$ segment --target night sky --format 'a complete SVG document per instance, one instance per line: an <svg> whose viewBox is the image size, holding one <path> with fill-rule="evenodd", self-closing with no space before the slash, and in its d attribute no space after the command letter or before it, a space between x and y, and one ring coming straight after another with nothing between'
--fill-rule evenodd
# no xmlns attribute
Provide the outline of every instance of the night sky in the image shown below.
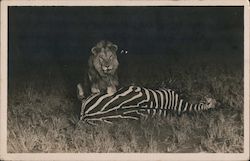
<svg viewBox="0 0 250 161"><path fill-rule="evenodd" d="M57 59L66 60L76 60L85 55L89 55L91 47L96 44L99 40L106 39L118 44L120 50L125 49L129 51L129 54L157 54L180 53L187 51L198 53L202 51L217 51L219 50L224 51L243 50L243 7L90 7L9 7L9 61L23 59L32 61L37 60Z"/></svg>

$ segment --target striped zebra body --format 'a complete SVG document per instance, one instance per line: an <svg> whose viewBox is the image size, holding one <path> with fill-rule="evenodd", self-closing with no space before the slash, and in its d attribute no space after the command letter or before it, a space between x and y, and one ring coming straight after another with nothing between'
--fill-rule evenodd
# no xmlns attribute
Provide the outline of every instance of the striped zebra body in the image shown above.
<svg viewBox="0 0 250 161"><path fill-rule="evenodd" d="M174 91L170 89L162 89L154 90L146 88L135 86L129 86L120 89L115 94L102 93L94 94L86 99L82 99L82 103L81 116L80 120L88 121L93 120L93 121L97 120L102 121L109 122L115 119L123 118L130 119L138 120L141 116L150 115L155 115L166 116L170 112L174 112L180 114L187 112L206 110L215 107L216 100L212 99L207 99L207 103L191 104L180 98L178 94Z"/></svg>

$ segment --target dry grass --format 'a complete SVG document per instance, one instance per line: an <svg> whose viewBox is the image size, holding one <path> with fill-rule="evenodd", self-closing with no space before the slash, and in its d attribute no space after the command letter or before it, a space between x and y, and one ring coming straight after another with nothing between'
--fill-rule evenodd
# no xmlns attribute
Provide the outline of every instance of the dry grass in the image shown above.
<svg viewBox="0 0 250 161"><path fill-rule="evenodd" d="M72 63L64 68L60 68L55 65L51 65L23 66L23 68L17 68L13 67L9 83L8 112L8 152L14 153L17 152L72 152L76 153L91 152L100 152L104 153L115 152L167 152L171 153L184 152L221 152L225 153L230 152L238 153L243 152L243 62L237 55L228 57L201 54L200 56L181 55L177 57L173 55L165 56L146 56L142 59L135 56L126 56L122 57L120 72L120 81L123 86L132 83L148 87L169 87L178 91L183 97L192 102L197 102L206 95L216 98L221 104L219 108L204 113L191 115L175 116L169 116L165 118L153 118L143 119L139 121L123 120L118 120L111 125L103 123L96 126L92 126L85 124L75 128L75 124L78 120L80 104L76 99L75 90L75 84L80 79L80 75L82 68L79 62Z"/></svg>

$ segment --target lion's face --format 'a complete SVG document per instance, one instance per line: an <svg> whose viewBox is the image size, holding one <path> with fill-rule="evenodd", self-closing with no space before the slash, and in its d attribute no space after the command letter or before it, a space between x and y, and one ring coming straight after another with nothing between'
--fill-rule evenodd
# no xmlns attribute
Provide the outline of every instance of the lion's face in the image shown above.
<svg viewBox="0 0 250 161"><path fill-rule="evenodd" d="M106 53L103 48L103 51L98 54L97 57L98 60L100 64L101 68L103 72L103 73L108 74L114 74L114 73L116 70L118 66L117 55L110 51L106 51Z"/></svg>
<svg viewBox="0 0 250 161"><path fill-rule="evenodd" d="M102 77L103 76L111 75L115 74L115 73L117 69L119 64L117 59L116 50L117 52L117 47L116 45L111 43L112 42L107 42L104 44L97 44L97 46L93 48L92 47L92 52L94 55L93 63L96 69Z"/></svg>

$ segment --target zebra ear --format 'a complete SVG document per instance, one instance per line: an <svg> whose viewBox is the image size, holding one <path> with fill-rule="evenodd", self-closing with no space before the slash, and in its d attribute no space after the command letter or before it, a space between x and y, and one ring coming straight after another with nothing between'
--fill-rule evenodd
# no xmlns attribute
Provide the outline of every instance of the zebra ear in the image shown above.
<svg viewBox="0 0 250 161"><path fill-rule="evenodd" d="M79 84L81 83L77 84L77 96L80 101L81 101L85 98L83 89L81 84Z"/></svg>

